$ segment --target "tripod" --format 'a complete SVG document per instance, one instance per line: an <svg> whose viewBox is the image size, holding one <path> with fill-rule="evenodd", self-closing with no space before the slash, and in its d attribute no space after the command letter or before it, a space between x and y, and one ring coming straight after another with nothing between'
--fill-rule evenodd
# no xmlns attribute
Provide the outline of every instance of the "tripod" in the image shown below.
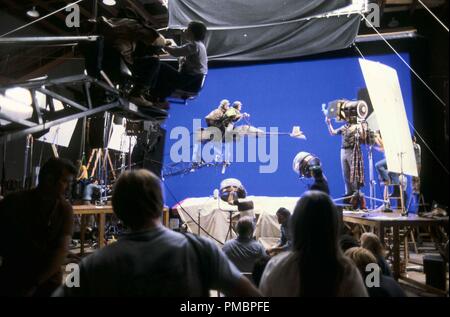
<svg viewBox="0 0 450 317"><path fill-rule="evenodd" d="M405 152L401 152L397 154L400 158L401 171L399 179L400 179L400 186L399 184L400 194L401 212L402 216L406 216L408 215L408 211L405 205L404 188L401 183L404 178L403 162L403 158L404 154L407 154Z"/></svg>
<svg viewBox="0 0 450 317"><path fill-rule="evenodd" d="M374 145L370 144L368 149L369 167L369 175L370 181L369 179L370 187L370 207L372 210L375 209L375 202L374 198L376 197L376 182L374 178L374 172L373 153L373 146Z"/></svg>
<svg viewBox="0 0 450 317"><path fill-rule="evenodd" d="M235 211L231 210L227 210L221 209L220 204L221 197L219 195L218 200L218 208L220 211L224 211L228 212L229 216L228 218L229 222L228 230L225 238L225 242L232 238L233 236L233 227L232 223L233 213ZM231 196L231 193L230 194Z"/></svg>
<svg viewBox="0 0 450 317"><path fill-rule="evenodd" d="M233 211L231 210L227 210L227 211L229 214L229 225L227 233L225 238L225 242L232 238L233 228L232 223Z"/></svg>

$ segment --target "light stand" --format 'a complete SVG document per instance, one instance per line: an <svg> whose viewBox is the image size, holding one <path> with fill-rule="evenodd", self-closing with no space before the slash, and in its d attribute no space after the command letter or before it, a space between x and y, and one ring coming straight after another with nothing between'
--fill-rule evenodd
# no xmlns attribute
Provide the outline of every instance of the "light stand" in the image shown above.
<svg viewBox="0 0 450 317"><path fill-rule="evenodd" d="M129 165L128 169L131 170L132 168L132 140L133 136L131 134L129 137L129 146L128 161L128 165Z"/></svg>
<svg viewBox="0 0 450 317"><path fill-rule="evenodd" d="M104 121L104 128L103 143L104 147L103 152L104 157L102 158L100 155L99 181L103 181L103 184L100 184L101 188L103 187L105 189L100 191L100 205L106 205L107 199L108 175L108 162L110 162L108 147L107 146L111 137L112 130L111 132L112 123L113 119L109 112L105 112L104 115L105 120ZM114 171L113 165L110 172Z"/></svg>
<svg viewBox="0 0 450 317"><path fill-rule="evenodd" d="M376 182L374 178L374 172L373 153L373 146L371 143L368 148L369 169L370 187L370 207L372 210L375 209L375 202L374 198L376 197Z"/></svg>
<svg viewBox="0 0 450 317"><path fill-rule="evenodd" d="M120 171L121 175L126 170L127 166L126 162L127 160L127 156L124 147L125 147L123 139L129 136L125 135L127 134L125 133L121 135L120 152L120 163L121 161ZM130 139L130 143L131 141L131 137L129 137Z"/></svg>
<svg viewBox="0 0 450 317"><path fill-rule="evenodd" d="M126 167L126 153L123 151L121 151L120 157L121 163L120 172L123 173L125 171Z"/></svg>
<svg viewBox="0 0 450 317"><path fill-rule="evenodd" d="M228 241L229 237L231 240L232 236L233 229L232 222L233 210L225 210L221 209L220 204L220 202L221 198L219 194L218 201L218 209L222 211L225 211L229 213L229 225L227 233L225 238L225 242Z"/></svg>
<svg viewBox="0 0 450 317"><path fill-rule="evenodd" d="M402 216L407 216L407 211L405 207L404 194L402 183L401 183L404 178L403 161L403 156L405 153L406 152L401 152L397 154L400 158L401 171L399 179L399 184L400 196L401 212Z"/></svg>
<svg viewBox="0 0 450 317"><path fill-rule="evenodd" d="M32 152L33 140L33 136L30 134L29 134L26 139L26 144L24 156L24 174L22 182L22 188L25 189L26 189L26 182L28 175L28 168L30 149ZM31 160L30 165L32 165L32 161Z"/></svg>
<svg viewBox="0 0 450 317"><path fill-rule="evenodd" d="M228 236L231 240L232 236L233 229L232 224L232 217L233 211L231 210L227 210L229 214L229 227L225 238L225 242L228 241Z"/></svg>
<svg viewBox="0 0 450 317"><path fill-rule="evenodd" d="M82 164L85 163L85 147L86 137L87 121L86 117L84 117L82 123L81 140L79 156L81 159Z"/></svg>

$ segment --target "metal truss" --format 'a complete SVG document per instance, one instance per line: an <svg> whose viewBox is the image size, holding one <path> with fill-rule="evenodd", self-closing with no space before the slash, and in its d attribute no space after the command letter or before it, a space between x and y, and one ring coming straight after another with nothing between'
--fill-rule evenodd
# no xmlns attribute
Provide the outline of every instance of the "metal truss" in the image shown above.
<svg viewBox="0 0 450 317"><path fill-rule="evenodd" d="M135 120L157 121L164 120L167 116L167 112L163 110L138 107L121 96L120 91L99 80L86 75L77 75L54 79L48 79L36 80L0 86L0 91L12 88L25 88L30 91L32 98L33 114L31 118L26 120L16 119L3 113L0 111L0 118L11 123L0 127L0 143L5 143L32 134L41 132L53 127L72 120L86 117L107 111L117 114L123 117ZM46 98L45 107L39 104L36 96L37 92L44 94ZM60 101L65 109L59 110L55 110L54 100Z"/></svg>

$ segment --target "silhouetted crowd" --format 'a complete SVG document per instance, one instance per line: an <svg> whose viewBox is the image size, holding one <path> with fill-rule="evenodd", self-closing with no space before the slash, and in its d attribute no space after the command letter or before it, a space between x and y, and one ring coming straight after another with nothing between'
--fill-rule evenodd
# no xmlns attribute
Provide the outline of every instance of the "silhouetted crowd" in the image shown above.
<svg viewBox="0 0 450 317"><path fill-rule="evenodd" d="M371 233L364 234L359 241L350 236L341 235L339 214L333 202L327 194L317 191L308 191L299 200L292 214L285 208L278 209L277 217L281 227L280 243L267 251L254 237L254 220L243 216L236 225L237 238L228 241L221 250L212 240L191 234L172 231L162 225L163 197L159 178L147 170L124 171L115 184L112 199L114 213L128 229L117 241L84 257L80 263L76 285L63 282L63 269L72 235L73 219L72 207L66 200L64 194L72 180L77 176L77 169L67 160L54 158L49 160L41 169L37 188L8 195L0 203L0 296L178 296L182 297L209 296L213 289L226 296L242 296L295 297L299 296L344 297L386 297L405 296L404 292L391 276L389 265L384 257L383 245L377 236Z"/></svg>

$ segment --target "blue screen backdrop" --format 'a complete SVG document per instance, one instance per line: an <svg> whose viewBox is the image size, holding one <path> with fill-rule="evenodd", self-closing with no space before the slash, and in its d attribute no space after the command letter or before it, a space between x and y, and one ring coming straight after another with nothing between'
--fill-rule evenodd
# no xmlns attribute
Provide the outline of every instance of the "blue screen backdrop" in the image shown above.
<svg viewBox="0 0 450 317"><path fill-rule="evenodd" d="M173 104L165 127L167 132L164 163L168 164L172 161L169 154L171 146L178 140L170 140L170 129L179 126L184 126L192 132L193 118L201 119L204 126L203 118L225 98L231 101L240 100L243 104L243 112L251 113L250 122L257 127L278 127L280 132L290 132L293 126L300 126L308 140L293 139L288 136L280 136L278 140L278 168L275 173L262 174L258 171L262 163L256 162L232 163L223 176L219 168L204 168L192 173L182 176L169 177L164 180L166 187L165 193L167 205L171 206L185 198L210 196L224 178L234 177L241 180L250 195L281 196L300 196L306 189L305 183L292 171L292 160L299 151L306 151L314 154L320 158L330 185L331 195L336 199L344 194L344 185L341 174L340 159L341 136L330 136L326 127L321 109L322 104L339 98L357 99L358 89L366 87L357 57L348 57L322 60L280 62L247 66L238 66L210 69L204 88L198 98L190 102L187 106ZM396 55L374 55L366 58L394 67L398 73L408 118L412 122L413 112L411 82L410 72ZM366 185L362 191L369 194L369 176L367 152L364 146L365 171ZM382 155L374 150L374 162L382 159ZM381 197L381 187L377 185L377 195ZM409 54L403 54L404 59L409 62ZM333 122L335 128L341 124Z"/></svg>

